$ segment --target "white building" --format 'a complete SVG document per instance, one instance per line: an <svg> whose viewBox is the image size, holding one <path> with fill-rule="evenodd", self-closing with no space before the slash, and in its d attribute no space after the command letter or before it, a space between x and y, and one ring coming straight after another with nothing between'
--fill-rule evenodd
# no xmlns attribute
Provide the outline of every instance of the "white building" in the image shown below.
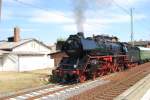
<svg viewBox="0 0 150 100"><path fill-rule="evenodd" d="M29 71L38 69L49 68L54 68L54 60L52 59L49 58L51 57L47 55L51 53L51 49L46 46L46 45L39 41L35 39L28 39L20 40L19 38L19 29L16 28L18 31L14 31L14 37L9 38L9 41L1 41L0 44L0 71Z"/></svg>

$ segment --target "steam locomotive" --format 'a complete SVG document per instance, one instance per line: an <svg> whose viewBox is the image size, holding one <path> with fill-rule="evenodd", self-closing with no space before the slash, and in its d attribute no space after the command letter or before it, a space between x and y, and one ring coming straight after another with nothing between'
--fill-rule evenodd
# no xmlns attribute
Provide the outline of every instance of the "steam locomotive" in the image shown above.
<svg viewBox="0 0 150 100"><path fill-rule="evenodd" d="M112 37L100 35L85 38L83 33L81 32L78 33L74 35L70 35L69 37L64 43L61 49L63 51L68 55L68 57L64 57L61 61L57 69L56 69L52 71L55 81L64 83L77 82L83 82L88 79L95 79L96 77L105 75L109 73L124 70L133 67L141 61L150 59L150 56L146 58L141 60L140 57L140 49L137 47L133 47L130 45L126 43L118 42L116 37ZM146 50L149 51L149 55L150 55L150 50ZM117 41L113 41L114 38Z"/></svg>

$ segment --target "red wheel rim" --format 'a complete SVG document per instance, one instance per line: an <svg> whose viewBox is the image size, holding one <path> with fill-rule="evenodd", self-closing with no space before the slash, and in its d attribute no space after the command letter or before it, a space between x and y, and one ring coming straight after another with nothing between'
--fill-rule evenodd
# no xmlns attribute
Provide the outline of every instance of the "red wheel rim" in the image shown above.
<svg viewBox="0 0 150 100"><path fill-rule="evenodd" d="M81 83L85 82L85 78L86 79L84 75L80 76L80 81Z"/></svg>

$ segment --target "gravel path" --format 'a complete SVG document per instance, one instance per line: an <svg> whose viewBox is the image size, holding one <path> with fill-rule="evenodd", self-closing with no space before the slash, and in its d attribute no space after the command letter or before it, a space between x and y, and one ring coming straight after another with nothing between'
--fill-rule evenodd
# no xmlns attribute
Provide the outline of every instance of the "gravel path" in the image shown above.
<svg viewBox="0 0 150 100"><path fill-rule="evenodd" d="M146 64L141 65L128 70L124 72L121 72L115 75L116 76L109 77L105 80L109 80L112 81L108 83L103 85L98 86L82 93L78 95L72 97L67 100L113 100L113 98L114 98L126 90L140 80L150 73L150 63L146 63Z"/></svg>

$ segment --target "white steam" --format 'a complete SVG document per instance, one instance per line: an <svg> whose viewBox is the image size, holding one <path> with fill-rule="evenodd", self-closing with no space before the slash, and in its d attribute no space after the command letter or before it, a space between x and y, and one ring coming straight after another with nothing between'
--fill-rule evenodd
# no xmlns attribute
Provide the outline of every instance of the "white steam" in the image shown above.
<svg viewBox="0 0 150 100"><path fill-rule="evenodd" d="M75 21L78 33L79 32L84 32L84 24L86 20L86 15L85 17L86 12L88 9L88 8L92 9L90 8L96 6L99 8L103 7L101 8L107 7L111 4L113 0L71 0L73 1L72 4L73 2L74 11Z"/></svg>

